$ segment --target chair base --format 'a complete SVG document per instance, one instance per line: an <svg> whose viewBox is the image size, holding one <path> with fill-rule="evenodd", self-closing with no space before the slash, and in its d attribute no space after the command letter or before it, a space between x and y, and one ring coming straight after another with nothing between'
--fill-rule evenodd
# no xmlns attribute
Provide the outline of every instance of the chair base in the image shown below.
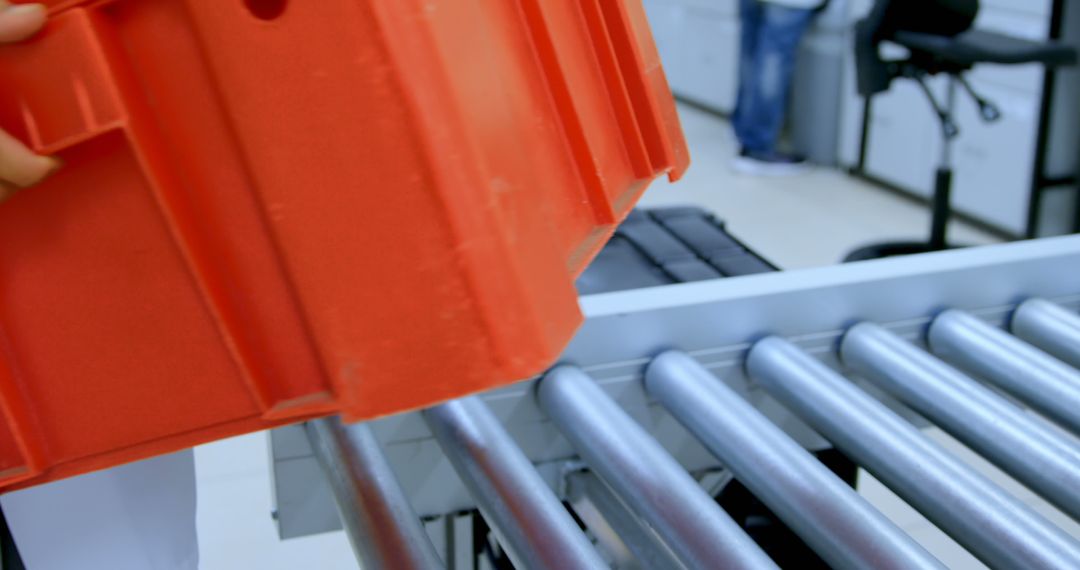
<svg viewBox="0 0 1080 570"><path fill-rule="evenodd" d="M844 258L843 263L904 256L959 248L967 246L951 245L944 248L938 247L926 242L892 242L868 245L853 251Z"/></svg>

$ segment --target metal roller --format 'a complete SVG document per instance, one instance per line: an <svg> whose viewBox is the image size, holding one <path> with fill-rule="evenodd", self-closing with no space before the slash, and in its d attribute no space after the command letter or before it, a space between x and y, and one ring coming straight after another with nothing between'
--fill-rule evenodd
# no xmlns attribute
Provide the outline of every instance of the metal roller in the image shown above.
<svg viewBox="0 0 1080 570"><path fill-rule="evenodd" d="M586 523L600 543L618 541L626 552L617 554L613 564L615 568L637 568L641 570L681 570L686 568L675 556L653 529L629 510L621 499L612 492L610 488L591 471L580 471L567 474L566 481L569 499L579 517ZM613 534L614 538L607 538L605 534ZM612 548L608 552L617 552L618 548Z"/></svg>
<svg viewBox="0 0 1080 570"><path fill-rule="evenodd" d="M585 373L575 367L563 366L551 371L539 384L538 395L540 405L589 466L608 484L635 515L647 521L681 562L690 568L777 568L774 564L678 463L638 424L630 417Z"/></svg>
<svg viewBox="0 0 1080 570"><path fill-rule="evenodd" d="M333 492L344 527L357 558L365 568L399 568L405 570L425 570L443 568L441 561L385 458L370 428L364 424L345 426L337 417L311 421L305 426L308 438Z"/></svg>
<svg viewBox="0 0 1080 570"><path fill-rule="evenodd" d="M425 410L421 413L442 449L479 505L479 509L518 569L598 569L607 567L575 522L527 458L487 407L474 396Z"/></svg>
<svg viewBox="0 0 1080 570"><path fill-rule="evenodd" d="M1080 316L1060 306L1042 299L1031 299L1021 304L1016 310L1012 318L1011 329L1015 335L1075 367L1080 368Z"/></svg>
<svg viewBox="0 0 1080 570"><path fill-rule="evenodd" d="M935 354L991 383L1076 434L1080 436L1080 371L1005 332L961 311L951 310L939 315L933 322L928 333L928 343Z"/></svg>
<svg viewBox="0 0 1080 570"><path fill-rule="evenodd" d="M1080 520L1080 446L1075 439L1054 430L1004 398L921 349L877 325L862 323L852 328L842 340L841 353L844 363L878 387L902 401L1073 517Z"/></svg>
<svg viewBox="0 0 1080 570"><path fill-rule="evenodd" d="M646 373L646 386L650 394L662 403L666 409L713 452L730 471L828 563L835 568L866 569L944 568L944 566L863 499L849 486L753 407L688 355L680 352L668 352L654 359Z"/></svg>
<svg viewBox="0 0 1080 570"><path fill-rule="evenodd" d="M828 439L988 565L997 568L1038 568L1073 569L1080 567L1080 543L927 438L913 426L831 369L785 340L774 337L759 341L751 350L747 364L749 372L766 390Z"/></svg>

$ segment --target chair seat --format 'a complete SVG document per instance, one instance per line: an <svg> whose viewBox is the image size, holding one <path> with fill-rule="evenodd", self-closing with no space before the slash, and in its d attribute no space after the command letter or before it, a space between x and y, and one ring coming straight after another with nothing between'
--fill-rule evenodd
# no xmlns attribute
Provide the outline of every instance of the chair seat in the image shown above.
<svg viewBox="0 0 1080 570"><path fill-rule="evenodd" d="M890 40L916 53L920 52L931 55L940 60L966 67L981 63L1014 64L1038 63L1050 66L1065 66L1077 64L1077 54L1075 49L1062 43L1049 41L1033 41L981 30L970 30L955 36L945 36L912 32L897 32Z"/></svg>

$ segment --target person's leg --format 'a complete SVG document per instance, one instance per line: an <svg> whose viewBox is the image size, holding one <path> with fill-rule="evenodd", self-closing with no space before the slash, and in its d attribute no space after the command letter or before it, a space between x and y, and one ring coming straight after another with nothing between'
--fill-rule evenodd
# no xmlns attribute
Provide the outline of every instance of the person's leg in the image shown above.
<svg viewBox="0 0 1080 570"><path fill-rule="evenodd" d="M749 63L754 80L747 82L754 88L746 94L747 99L739 116L738 136L744 149L752 153L773 153L783 124L799 44L812 18L813 10L791 8L766 3L757 30L758 36L755 41L754 59Z"/></svg>
<svg viewBox="0 0 1080 570"><path fill-rule="evenodd" d="M738 67L738 86L736 103L732 118L732 124L737 138L741 141L744 132L751 128L746 119L754 114L749 108L753 105L753 93L757 90L755 85L757 77L755 69L759 32L759 28L763 18L764 6L759 0L740 0L740 49Z"/></svg>

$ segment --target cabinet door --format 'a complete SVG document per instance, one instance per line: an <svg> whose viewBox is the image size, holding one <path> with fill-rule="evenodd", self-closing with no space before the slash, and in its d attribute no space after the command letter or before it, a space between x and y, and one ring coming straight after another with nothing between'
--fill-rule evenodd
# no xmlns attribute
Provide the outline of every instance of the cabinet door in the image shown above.
<svg viewBox="0 0 1080 570"><path fill-rule="evenodd" d="M1052 0L981 0L981 11L985 11L993 9L1000 9L1037 16L1045 18L1049 18L1051 13L1052 4Z"/></svg>
<svg viewBox="0 0 1080 570"><path fill-rule="evenodd" d="M680 72L680 65L684 63L683 50L683 42L681 42L683 23L685 16L683 8L670 0L644 0L645 14L649 20L649 26L652 30L652 40L657 43L657 50L660 54L660 59L668 80L673 83Z"/></svg>
<svg viewBox="0 0 1080 570"><path fill-rule="evenodd" d="M976 87L1001 108L1004 117L996 123L985 123L979 118L976 105L967 97L959 97L957 119L962 133L955 143L954 164L955 170L953 204L955 209L1014 233L1022 234L1026 228L1040 101L1036 96L988 84L977 84Z"/></svg>
<svg viewBox="0 0 1080 570"><path fill-rule="evenodd" d="M732 17L737 16L739 9L739 0L670 0L682 5L710 11L718 15L725 17Z"/></svg>
<svg viewBox="0 0 1080 570"><path fill-rule="evenodd" d="M685 8L671 0L644 0L643 4L666 75L673 88L685 80L687 64L687 59L684 54L683 29L685 18Z"/></svg>
<svg viewBox="0 0 1080 570"><path fill-rule="evenodd" d="M867 158L865 167L866 173L920 196L929 197L932 192L934 177L941 149L941 126L930 105L916 83L908 80L895 81L890 90L873 98ZM938 91L942 91L936 81L931 84Z"/></svg>
<svg viewBox="0 0 1080 570"><path fill-rule="evenodd" d="M1045 41L1049 34L1049 18L1018 12L987 7L981 10L975 26L983 30L1036 41ZM968 75L975 81L995 84L1034 94L1041 94L1044 68L1041 64L1007 65L979 64Z"/></svg>
<svg viewBox="0 0 1080 570"><path fill-rule="evenodd" d="M732 15L725 15L713 9L702 8L695 5L686 7L683 35L686 76L673 86L676 93L721 112L730 113L734 109L737 87L739 51L739 27L737 18Z"/></svg>
<svg viewBox="0 0 1080 570"><path fill-rule="evenodd" d="M847 30L844 40L848 46L845 58L841 108L838 160L841 166L854 167L858 164L862 134L864 99L857 92L857 74L854 53L854 28ZM851 25L866 16L873 7L873 0L849 0L847 7L847 18Z"/></svg>

